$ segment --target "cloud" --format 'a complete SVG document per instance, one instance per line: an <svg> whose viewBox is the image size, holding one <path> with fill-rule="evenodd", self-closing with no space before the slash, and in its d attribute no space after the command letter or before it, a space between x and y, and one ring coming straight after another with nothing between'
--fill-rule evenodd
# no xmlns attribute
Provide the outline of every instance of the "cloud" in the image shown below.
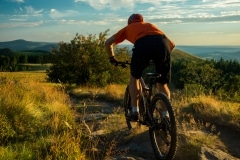
<svg viewBox="0 0 240 160"><path fill-rule="evenodd" d="M40 14L44 11L42 10L44 9L36 10L31 6L25 6L25 10L27 14L33 16L37 16L42 15ZM21 10L21 9L20 8L20 10Z"/></svg>
<svg viewBox="0 0 240 160"><path fill-rule="evenodd" d="M220 9L224 9L231 8L229 9L238 8L240 7L240 3L239 0L223 0L225 1L221 0L203 0L202 3L197 4L199 5L195 5L195 8L199 7L203 9L211 9L209 8L216 10Z"/></svg>
<svg viewBox="0 0 240 160"><path fill-rule="evenodd" d="M203 0L196 3L191 0L163 0L159 1L153 0L74 0L75 3L85 3L97 10L104 10L108 9L113 11L118 10L122 8L128 8L128 11L137 11L144 15L144 19L153 22L160 22L165 24L168 23L183 23L208 22L233 22L240 21L238 17L240 15L239 12L240 3L239 0ZM147 8L139 7L142 4L147 5Z"/></svg>
<svg viewBox="0 0 240 160"><path fill-rule="evenodd" d="M154 7L149 7L147 10L150 12L154 11L155 10L157 9Z"/></svg>
<svg viewBox="0 0 240 160"><path fill-rule="evenodd" d="M12 18L8 20L12 21L26 21L26 19L14 18Z"/></svg>
<svg viewBox="0 0 240 160"><path fill-rule="evenodd" d="M36 22L13 22L5 23L1 23L0 28L11 28L26 27L35 27L40 25L44 23L43 21L38 21Z"/></svg>
<svg viewBox="0 0 240 160"><path fill-rule="evenodd" d="M79 3L85 3L97 10L102 10L108 8L106 9L114 10L118 10L122 8L134 9L135 8L137 4L149 4L155 6L159 6L172 3L183 3L188 0L186 0L151 0L74 0L75 3L81 2Z"/></svg>
<svg viewBox="0 0 240 160"><path fill-rule="evenodd" d="M240 16L236 15L222 16L206 15L197 14L195 15L191 15L188 17L179 17L165 18L161 17L161 18L156 17L149 20L150 21L153 23L165 24L169 24L192 23L235 23L240 22Z"/></svg>
<svg viewBox="0 0 240 160"><path fill-rule="evenodd" d="M53 8L53 9L50 10L50 17L54 19L58 19L61 18L74 16L80 14L76 11L72 10L68 10L63 12L59 12L58 10Z"/></svg>
<svg viewBox="0 0 240 160"><path fill-rule="evenodd" d="M0 15L0 19L2 19L2 23L0 23L1 25L8 24L9 21L9 25L14 26L12 27L18 26L14 23L20 22L19 26L23 26L24 25L20 23L22 22L30 22L29 25L27 23L26 26L32 26L35 21L40 21L44 11L43 9L37 10L36 10L31 6L26 6L24 7L19 7L18 10L15 10L14 14L10 14ZM0 27L3 28L2 26Z"/></svg>
<svg viewBox="0 0 240 160"><path fill-rule="evenodd" d="M26 2L23 0L10 0L13 2L22 3Z"/></svg>
<svg viewBox="0 0 240 160"><path fill-rule="evenodd" d="M192 3L192 1L188 0L183 1L179 0L177 1L169 0L161 1L161 5L153 5L141 11L144 16L145 20L150 21L156 23L160 23L164 24L171 23L200 23L204 22L209 23L217 23L221 22L226 23L233 23L240 22L240 12L239 10L240 4L239 0L224 0L226 1L218 0L205 0L201 1L198 3ZM141 0L137 2L145 3L149 3L148 2L147 0ZM154 2L148 1L152 3ZM170 1L167 3L165 2Z"/></svg>
<svg viewBox="0 0 240 160"><path fill-rule="evenodd" d="M224 11L220 12L222 16L234 16L237 15L235 16L240 16L240 10L238 11Z"/></svg>
<svg viewBox="0 0 240 160"><path fill-rule="evenodd" d="M91 20L89 21L85 21L79 20L81 21L77 20L68 20L64 19L59 22L63 24L74 25L80 25L95 26L104 26L109 23L106 22L104 21L99 21L93 20L95 21Z"/></svg>
<svg viewBox="0 0 240 160"><path fill-rule="evenodd" d="M89 4L90 6L97 10L102 10L107 8L111 10L117 10L123 8L133 8L134 6L134 0L74 0L75 3L81 2Z"/></svg>

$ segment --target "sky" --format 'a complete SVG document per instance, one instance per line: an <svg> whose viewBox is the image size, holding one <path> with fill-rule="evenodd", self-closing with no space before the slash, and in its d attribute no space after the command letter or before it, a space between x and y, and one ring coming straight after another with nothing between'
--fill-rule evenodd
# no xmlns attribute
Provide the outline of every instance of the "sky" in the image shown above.
<svg viewBox="0 0 240 160"><path fill-rule="evenodd" d="M109 29L108 37L127 25L127 20L130 15L134 13L139 13L143 15L144 21L152 23L158 27L173 41L178 45L240 45L240 0L0 0L0 42L22 39L30 41L49 42L61 42L59 41L69 42L74 38L77 33L86 36L90 34L96 35ZM124 40L123 44L130 44Z"/></svg>

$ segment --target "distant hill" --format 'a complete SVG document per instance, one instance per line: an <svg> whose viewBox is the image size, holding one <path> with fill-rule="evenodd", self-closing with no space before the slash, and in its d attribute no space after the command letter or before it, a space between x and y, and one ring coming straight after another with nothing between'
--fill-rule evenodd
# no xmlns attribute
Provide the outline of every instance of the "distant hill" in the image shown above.
<svg viewBox="0 0 240 160"><path fill-rule="evenodd" d="M40 50L49 51L53 48L51 47L57 47L58 45L58 43L48 42L38 42L28 41L20 39L19 40L9 41L4 42L0 42L0 49L7 48L11 49L12 50L18 51L23 50Z"/></svg>
<svg viewBox="0 0 240 160"><path fill-rule="evenodd" d="M200 46L189 46L179 45L178 47L177 45L175 49L179 49L187 52L202 58L205 59L211 59L218 60L222 59L227 60L238 60L236 61L240 62L240 45L236 46L230 46L218 45Z"/></svg>
<svg viewBox="0 0 240 160"><path fill-rule="evenodd" d="M0 49L9 48L10 50L17 51L23 51L29 50L33 51L35 50L37 51L41 50L46 51L51 51L52 48L55 47L57 48L58 47L58 43L48 42L38 42L28 41L21 39L17 40L11 41L1 42L0 43ZM179 49L174 49L174 50L172 53L171 57L173 61L178 59L193 60L204 60L192 54ZM131 51L131 46L127 45L120 45L120 47L128 47Z"/></svg>
<svg viewBox="0 0 240 160"><path fill-rule="evenodd" d="M184 60L199 61L203 61L205 60L201 58L190 53L188 53L179 49L174 49L172 53L171 54L171 59L172 61L184 59Z"/></svg>
<svg viewBox="0 0 240 160"><path fill-rule="evenodd" d="M187 52L183 51L185 50L179 49L174 49L172 53L171 54L171 60L173 61L181 59L187 60L200 61L198 60L202 61L205 60L191 53ZM119 47L123 47L123 48L125 47L129 49L131 52L133 45L124 44L120 44L122 45L119 45Z"/></svg>

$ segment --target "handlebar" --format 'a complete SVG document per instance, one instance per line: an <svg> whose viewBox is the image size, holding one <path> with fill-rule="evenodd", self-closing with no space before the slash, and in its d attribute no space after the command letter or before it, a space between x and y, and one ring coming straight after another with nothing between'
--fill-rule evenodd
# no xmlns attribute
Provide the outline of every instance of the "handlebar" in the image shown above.
<svg viewBox="0 0 240 160"><path fill-rule="evenodd" d="M131 63L127 61L123 62L121 61L119 61L115 63L115 66L121 66L122 68L126 68L128 66L126 65L131 65Z"/></svg>

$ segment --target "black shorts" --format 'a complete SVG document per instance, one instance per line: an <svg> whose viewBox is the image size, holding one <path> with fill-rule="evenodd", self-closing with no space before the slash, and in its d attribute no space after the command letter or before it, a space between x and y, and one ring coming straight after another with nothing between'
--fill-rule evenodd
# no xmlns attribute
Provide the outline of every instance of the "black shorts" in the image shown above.
<svg viewBox="0 0 240 160"><path fill-rule="evenodd" d="M168 42L165 36L159 35L149 35L141 38L136 41L132 50L133 52L131 62L131 75L137 79L139 79L142 75L144 69L149 65L149 61L151 60L154 62L155 66L156 73L161 74L161 76L157 81L157 82L162 83L170 83L171 73L170 51L169 47Z"/></svg>

